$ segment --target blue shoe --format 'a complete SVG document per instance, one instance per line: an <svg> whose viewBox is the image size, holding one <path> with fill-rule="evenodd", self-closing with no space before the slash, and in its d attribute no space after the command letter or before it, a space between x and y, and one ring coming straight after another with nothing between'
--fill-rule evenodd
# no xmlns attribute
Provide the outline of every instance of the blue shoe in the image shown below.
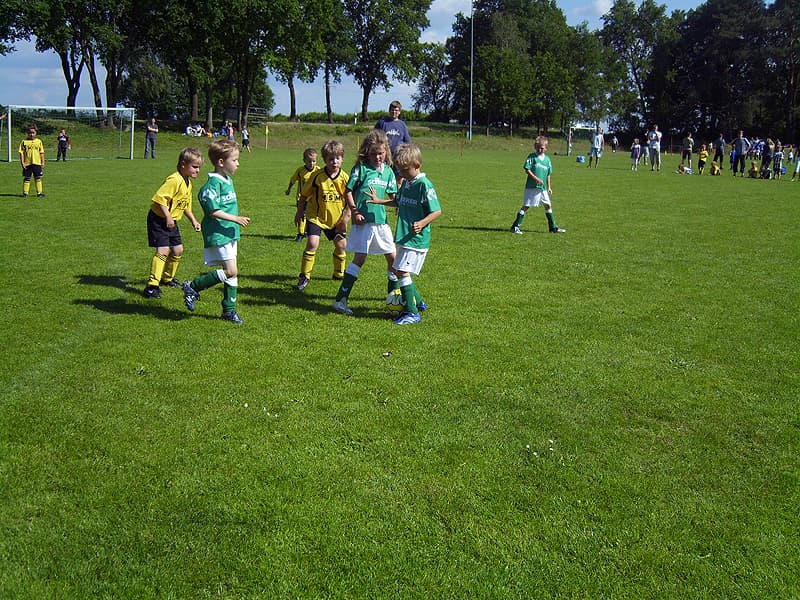
<svg viewBox="0 0 800 600"><path fill-rule="evenodd" d="M421 316L417 313L412 313L408 312L401 315L401 316L394 320L394 323L398 325L404 325L415 324L421 322Z"/></svg>
<svg viewBox="0 0 800 600"><path fill-rule="evenodd" d="M243 324L243 321L234 310L229 312L222 312L221 319L229 321L235 324L239 325Z"/></svg>
<svg viewBox="0 0 800 600"><path fill-rule="evenodd" d="M297 284L294 285L294 289L298 291L302 291L308 286L309 280L304 274L300 274L298 280Z"/></svg>
<svg viewBox="0 0 800 600"><path fill-rule="evenodd" d="M423 312L427 310L427 304L423 301L417 303L417 309L421 312Z"/></svg>
<svg viewBox="0 0 800 600"><path fill-rule="evenodd" d="M183 285L184 297L184 301L186 306L188 310L193 312L195 308L195 303L200 297L199 293L191 287L191 283L187 281Z"/></svg>

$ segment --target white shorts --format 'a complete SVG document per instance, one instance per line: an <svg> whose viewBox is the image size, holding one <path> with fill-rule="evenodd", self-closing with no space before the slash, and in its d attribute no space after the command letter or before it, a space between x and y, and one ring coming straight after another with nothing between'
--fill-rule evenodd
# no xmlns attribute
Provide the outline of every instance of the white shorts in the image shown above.
<svg viewBox="0 0 800 600"><path fill-rule="evenodd" d="M398 271L419 275L427 255L427 250L423 250L398 246L396 252L396 257L393 264L393 268Z"/></svg>
<svg viewBox="0 0 800 600"><path fill-rule="evenodd" d="M602 155L602 149L597 147L592 147L590 150L589 156L592 157L600 158Z"/></svg>
<svg viewBox="0 0 800 600"><path fill-rule="evenodd" d="M387 224L360 224L352 226L347 241L347 252L374 255L382 255L394 253L394 242L391 227Z"/></svg>
<svg viewBox="0 0 800 600"><path fill-rule="evenodd" d="M523 206L528 207L538 207L540 203L550 206L550 198L548 192L545 190L525 188Z"/></svg>
<svg viewBox="0 0 800 600"><path fill-rule="evenodd" d="M222 265L225 261L236 260L237 256L237 240L221 246L204 248L204 263L209 266L217 266Z"/></svg>

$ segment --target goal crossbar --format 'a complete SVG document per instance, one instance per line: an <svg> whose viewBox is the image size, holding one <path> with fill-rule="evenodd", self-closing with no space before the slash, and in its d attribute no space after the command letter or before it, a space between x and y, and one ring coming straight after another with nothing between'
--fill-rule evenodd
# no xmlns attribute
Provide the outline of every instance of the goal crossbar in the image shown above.
<svg viewBox="0 0 800 600"><path fill-rule="evenodd" d="M104 121L109 115L120 116L114 120L119 123L116 127L119 131L120 137L117 145L119 149L117 158L133 159L134 139L135 109L128 107L102 107L82 106L8 105L6 121L7 161L17 160L16 153L12 154L14 129L17 125L28 126L29 122L17 123L21 119L26 119L30 122L65 119L67 123L71 120L76 121ZM129 128L124 132L128 138L127 142L123 147L122 138L122 132L125 127Z"/></svg>

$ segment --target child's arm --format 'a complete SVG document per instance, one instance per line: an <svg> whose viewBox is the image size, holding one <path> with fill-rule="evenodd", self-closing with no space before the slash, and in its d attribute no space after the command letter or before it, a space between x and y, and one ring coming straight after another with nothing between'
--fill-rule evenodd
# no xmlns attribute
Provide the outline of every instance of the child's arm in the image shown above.
<svg viewBox="0 0 800 600"><path fill-rule="evenodd" d="M352 191L349 189L345 191L345 198L346 208L347 212L351 215L354 224L362 224L366 222L365 217L358 210L356 206L354 197Z"/></svg>
<svg viewBox="0 0 800 600"><path fill-rule="evenodd" d="M250 218L245 216L239 216L228 213L221 210L216 210L208 214L210 216L217 219L229 221L237 223L241 226L247 226L250 222Z"/></svg>
<svg viewBox="0 0 800 600"><path fill-rule="evenodd" d="M175 223L173 218L167 206L154 202L152 204L166 221L166 228L171 229L175 227Z"/></svg>
<svg viewBox="0 0 800 600"><path fill-rule="evenodd" d="M297 209L294 220L295 225L299 226L303 219L305 214L308 201L306 197L301 194L297 200Z"/></svg>
<svg viewBox="0 0 800 600"><path fill-rule="evenodd" d="M544 184L544 181L537 177L534 173L534 172L529 169L525 169L526 173L527 173L528 177L532 178L537 185L541 185Z"/></svg>
<svg viewBox="0 0 800 600"><path fill-rule="evenodd" d="M383 199L379 199L373 187L368 188L370 191L368 195L370 198L366 203L380 204L384 205L397 206L396 204L394 195L390 195Z"/></svg>
<svg viewBox="0 0 800 600"><path fill-rule="evenodd" d="M290 195L292 188L294 184L294 180L290 180L289 185L285 191L285 195Z"/></svg>
<svg viewBox="0 0 800 600"><path fill-rule="evenodd" d="M191 211L185 209L184 213L188 219L191 223L193 227L196 232L201 232L201 225L199 221L195 217Z"/></svg>
<svg viewBox="0 0 800 600"><path fill-rule="evenodd" d="M442 212L441 210L436 210L429 213L426 217L419 221L412 222L412 230L417 234L419 233L434 220L441 216Z"/></svg>
<svg viewBox="0 0 800 600"><path fill-rule="evenodd" d="M548 174L546 183L548 195L552 195L551 180L551 176L552 175Z"/></svg>

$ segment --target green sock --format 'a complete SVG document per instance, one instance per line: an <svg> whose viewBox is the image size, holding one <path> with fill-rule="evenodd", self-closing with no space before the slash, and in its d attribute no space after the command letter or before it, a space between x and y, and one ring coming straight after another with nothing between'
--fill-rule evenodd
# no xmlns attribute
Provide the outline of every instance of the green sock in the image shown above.
<svg viewBox="0 0 800 600"><path fill-rule="evenodd" d="M546 217L548 222L549 229L552 230L556 229L557 227L552 211L546 211L545 214Z"/></svg>
<svg viewBox="0 0 800 600"><path fill-rule="evenodd" d="M399 287L398 277L392 273L388 274L387 289L387 295Z"/></svg>
<svg viewBox="0 0 800 600"><path fill-rule="evenodd" d="M191 287L198 292L209 288L221 282L216 271L211 271L198 276L193 279L191 283Z"/></svg>
<svg viewBox="0 0 800 600"><path fill-rule="evenodd" d="M236 302L237 296L238 286L233 286L226 284L224 286L224 294L222 304L223 313L228 313L234 311L236 306Z"/></svg>
<svg viewBox="0 0 800 600"><path fill-rule="evenodd" d="M526 214L526 211L520 210L517 214L516 218L512 227L520 227L524 218Z"/></svg>
<svg viewBox="0 0 800 600"><path fill-rule="evenodd" d="M413 282L411 284L400 288L402 293L404 303L406 312L418 314L419 311L417 307L417 298L419 294Z"/></svg>
<svg viewBox="0 0 800 600"><path fill-rule="evenodd" d="M342 282L335 298L336 301L340 301L349 297L350 292L352 288L357 280L357 277L349 273L345 272L345 274Z"/></svg>

